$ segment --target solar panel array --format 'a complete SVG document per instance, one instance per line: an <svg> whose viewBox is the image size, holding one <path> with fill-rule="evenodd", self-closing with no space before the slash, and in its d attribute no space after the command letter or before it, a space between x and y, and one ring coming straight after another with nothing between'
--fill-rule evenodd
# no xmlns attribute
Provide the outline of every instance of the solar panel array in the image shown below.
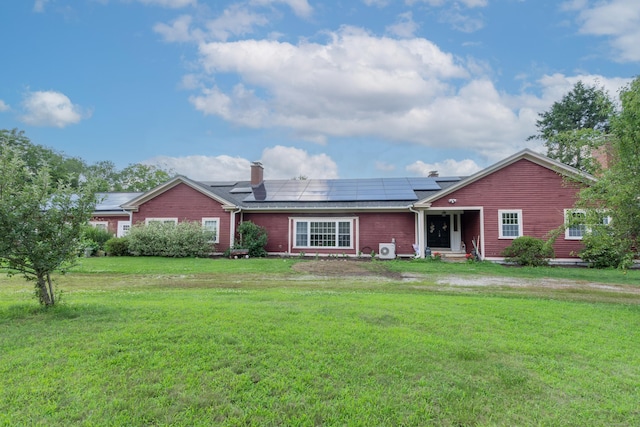
<svg viewBox="0 0 640 427"><path fill-rule="evenodd" d="M264 199L260 197L259 201L299 201L303 202L316 201L383 201L406 200L418 200L414 192L418 190L429 191L436 191L442 189L433 178L374 178L370 179L315 180L280 180L264 182ZM253 193L246 198L246 202L257 201Z"/></svg>

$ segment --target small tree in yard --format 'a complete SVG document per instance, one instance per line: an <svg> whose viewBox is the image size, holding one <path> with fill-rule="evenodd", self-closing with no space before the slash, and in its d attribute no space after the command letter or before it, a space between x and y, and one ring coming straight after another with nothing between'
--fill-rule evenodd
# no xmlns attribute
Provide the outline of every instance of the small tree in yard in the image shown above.
<svg viewBox="0 0 640 427"><path fill-rule="evenodd" d="M250 221L245 221L239 225L238 230L240 237L240 241L236 243L235 247L238 248L248 249L250 257L262 257L267 254L266 247L268 238L266 229Z"/></svg>
<svg viewBox="0 0 640 427"><path fill-rule="evenodd" d="M30 170L18 151L3 142L1 149L3 155L0 159L0 267L10 274L21 273L26 279L35 281L35 291L40 304L52 307L55 303L51 274L72 264L77 255L83 226L87 223L95 207L96 199L92 188L89 184L78 188L71 188L72 179L54 182L48 167L43 165L38 171Z"/></svg>

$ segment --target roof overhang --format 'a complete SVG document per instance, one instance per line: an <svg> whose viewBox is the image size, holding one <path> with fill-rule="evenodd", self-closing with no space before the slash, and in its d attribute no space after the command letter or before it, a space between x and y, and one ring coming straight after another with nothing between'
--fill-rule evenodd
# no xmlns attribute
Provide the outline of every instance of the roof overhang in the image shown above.
<svg viewBox="0 0 640 427"><path fill-rule="evenodd" d="M524 159L554 171L558 174L582 183L592 183L596 182L596 178L589 174L535 152L529 149L525 149L517 153L464 179L448 188L429 197L416 202L413 206L416 208L425 208L430 207L432 202L448 195L472 183L480 180L487 176L516 162Z"/></svg>
<svg viewBox="0 0 640 427"><path fill-rule="evenodd" d="M139 206L180 184L184 184L190 187L208 197L217 201L227 210L236 208L236 205L229 201L224 199L212 192L202 185L182 175L178 175L170 180L154 188L124 204L120 206L124 209L136 212L138 211Z"/></svg>

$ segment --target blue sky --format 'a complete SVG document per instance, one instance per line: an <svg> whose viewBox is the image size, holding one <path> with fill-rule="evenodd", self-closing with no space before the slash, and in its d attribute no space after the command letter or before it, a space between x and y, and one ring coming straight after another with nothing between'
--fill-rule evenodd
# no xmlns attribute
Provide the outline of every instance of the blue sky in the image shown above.
<svg viewBox="0 0 640 427"><path fill-rule="evenodd" d="M580 0L558 1L528 0L355 0L351 1L277 0L220 1L198 0L4 0L0 5L0 35L3 57L0 73L0 129L21 128L32 141L91 162L110 160L120 167L137 162L163 165L194 179L211 180L249 179L249 162L259 160L265 165L265 178L349 178L422 176L435 169L442 175L468 175L526 147L544 152L539 142L525 140L535 132L535 119L579 81L603 86L613 95L638 74L640 62L640 2L636 0Z"/></svg>

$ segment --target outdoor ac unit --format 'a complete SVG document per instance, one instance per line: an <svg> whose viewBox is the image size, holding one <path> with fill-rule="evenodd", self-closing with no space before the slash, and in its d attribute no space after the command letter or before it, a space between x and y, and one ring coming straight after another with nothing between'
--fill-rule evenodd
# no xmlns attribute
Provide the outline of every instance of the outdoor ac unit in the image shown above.
<svg viewBox="0 0 640 427"><path fill-rule="evenodd" d="M395 248L395 244L393 243L380 243L379 246L379 258L382 259L395 259L396 255Z"/></svg>

